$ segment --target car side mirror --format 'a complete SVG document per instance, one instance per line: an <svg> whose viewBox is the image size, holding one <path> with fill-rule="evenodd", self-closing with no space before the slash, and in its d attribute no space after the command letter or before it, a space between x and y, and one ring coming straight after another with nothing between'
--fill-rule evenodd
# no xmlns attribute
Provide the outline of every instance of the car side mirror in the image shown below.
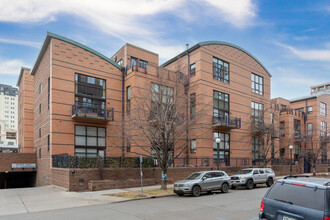
<svg viewBox="0 0 330 220"><path fill-rule="evenodd" d="M202 178L203 181L208 178L204 176Z"/></svg>

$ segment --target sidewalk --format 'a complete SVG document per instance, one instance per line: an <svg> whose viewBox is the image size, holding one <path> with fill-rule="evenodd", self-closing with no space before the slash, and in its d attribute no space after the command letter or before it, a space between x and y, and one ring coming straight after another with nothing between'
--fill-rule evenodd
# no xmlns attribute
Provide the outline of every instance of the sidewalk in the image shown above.
<svg viewBox="0 0 330 220"><path fill-rule="evenodd" d="M27 188L5 189L0 189L0 217L6 215L26 213L50 210L96 205L119 202L133 200L132 199L106 195L104 194L114 194L122 192L129 192L142 190L140 187L123 189L118 189L88 192L68 192L67 189L51 185L49 186L35 187ZM160 185L155 186L150 186L144 187L144 190L151 189L159 189ZM168 185L168 187L173 187L173 185Z"/></svg>

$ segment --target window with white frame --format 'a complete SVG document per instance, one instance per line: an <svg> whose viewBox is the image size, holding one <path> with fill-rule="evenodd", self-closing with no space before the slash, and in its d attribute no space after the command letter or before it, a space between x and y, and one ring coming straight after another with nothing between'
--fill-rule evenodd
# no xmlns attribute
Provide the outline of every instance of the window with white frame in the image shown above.
<svg viewBox="0 0 330 220"><path fill-rule="evenodd" d="M326 116L326 104L321 102L320 105L320 112L321 116Z"/></svg>
<svg viewBox="0 0 330 220"><path fill-rule="evenodd" d="M253 73L251 73L251 91L258 94L263 95L263 77L260 76Z"/></svg>

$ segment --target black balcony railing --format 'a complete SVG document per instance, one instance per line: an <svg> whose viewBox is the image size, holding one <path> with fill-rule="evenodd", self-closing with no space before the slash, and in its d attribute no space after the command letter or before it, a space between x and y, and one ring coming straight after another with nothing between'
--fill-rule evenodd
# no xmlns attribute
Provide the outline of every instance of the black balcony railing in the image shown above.
<svg viewBox="0 0 330 220"><path fill-rule="evenodd" d="M114 119L114 109L112 108L106 108L97 106L83 105L76 104L72 106L72 116L75 117L80 117L98 119L110 120L113 121Z"/></svg>
<svg viewBox="0 0 330 220"><path fill-rule="evenodd" d="M223 115L219 115L221 116L213 116L212 119L212 123L213 127L222 127L226 128L237 129L241 128L241 118L236 118L238 117L230 118L229 116Z"/></svg>

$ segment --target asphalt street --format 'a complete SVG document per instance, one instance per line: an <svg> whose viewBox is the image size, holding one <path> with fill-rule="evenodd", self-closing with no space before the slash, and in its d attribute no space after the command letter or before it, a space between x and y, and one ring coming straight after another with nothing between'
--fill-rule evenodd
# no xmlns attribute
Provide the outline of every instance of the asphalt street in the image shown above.
<svg viewBox="0 0 330 220"><path fill-rule="evenodd" d="M138 200L115 203L104 204L80 207L37 212L0 216L0 220L34 219L45 219L49 220L56 219L66 220L81 219L123 219L127 220L146 219L205 219L228 220L253 220L257 219L258 213L260 206L261 199L268 189L266 186L259 186L252 190L241 189L231 190L226 194L219 192L211 194L207 194L196 197L186 196L182 197L174 196L159 198Z"/></svg>

